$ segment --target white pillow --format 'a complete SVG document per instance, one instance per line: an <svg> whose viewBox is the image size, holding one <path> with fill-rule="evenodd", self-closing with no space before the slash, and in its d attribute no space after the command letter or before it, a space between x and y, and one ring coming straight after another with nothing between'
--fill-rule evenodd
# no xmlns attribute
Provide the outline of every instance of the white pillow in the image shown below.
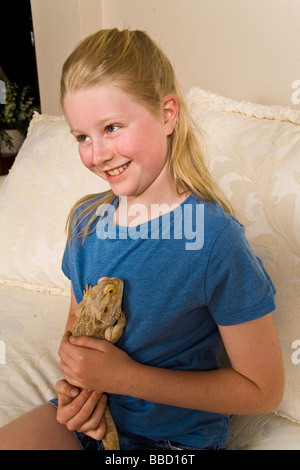
<svg viewBox="0 0 300 470"><path fill-rule="evenodd" d="M277 309L274 316L281 342L285 364L286 384L283 400L276 413L300 422L300 365L295 352L295 345L300 351L300 112L278 106L269 107L251 103L237 102L194 87L189 92L187 98L188 105L196 123L204 130L204 151L213 176L225 192L235 210L240 221L245 225L247 237L254 251L262 260L277 289Z"/></svg>
<svg viewBox="0 0 300 470"><path fill-rule="evenodd" d="M108 188L108 184L85 168L80 159L75 139L71 135L64 117L35 114L30 124L27 136L11 170L0 190L0 284L20 285L37 290L51 290L52 292L69 289L69 282L61 271L61 260L66 240L65 225L69 211L74 203L85 194L101 192Z"/></svg>

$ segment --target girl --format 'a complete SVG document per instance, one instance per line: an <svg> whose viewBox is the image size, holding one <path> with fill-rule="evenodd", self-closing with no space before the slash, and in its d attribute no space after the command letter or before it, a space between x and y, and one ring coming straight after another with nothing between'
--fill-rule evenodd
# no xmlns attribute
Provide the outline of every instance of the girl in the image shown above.
<svg viewBox="0 0 300 470"><path fill-rule="evenodd" d="M76 205L69 217L69 238L63 258L62 268L72 285L70 312L59 352L64 379L56 385L58 399L36 409L3 428L0 441L5 448L101 449L105 426L103 411L107 398L120 435L121 449L183 449L223 448L229 436L229 414L247 414L268 412L278 406L283 392L283 371L280 348L271 313L274 309L274 288L260 261L253 254L245 238L243 228L231 213L229 204L208 173L170 62L153 41L143 32L112 29L98 32L80 43L64 64L61 85L62 105L72 133L77 140L83 165L110 183L111 191L105 194L87 196ZM86 284L95 285L101 276L120 277L124 282L123 308L127 317L127 325L120 340L114 345L102 340L85 337L75 338L70 335L77 305L81 301ZM230 361L230 367L220 368L217 358L223 341Z"/></svg>

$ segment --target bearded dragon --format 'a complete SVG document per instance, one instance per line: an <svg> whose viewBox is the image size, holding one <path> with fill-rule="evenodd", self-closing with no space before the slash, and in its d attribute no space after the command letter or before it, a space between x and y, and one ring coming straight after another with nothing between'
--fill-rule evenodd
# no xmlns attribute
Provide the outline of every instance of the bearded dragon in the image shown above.
<svg viewBox="0 0 300 470"><path fill-rule="evenodd" d="M95 286L86 287L86 291L83 291L84 295L76 310L76 319L72 331L72 336L88 336L100 339L104 339L110 342L114 343L119 340L122 335L126 322L126 317L122 309L123 281L118 278L101 277ZM105 450L119 450L119 440L116 426L107 404L104 413L106 421L106 433L102 440Z"/></svg>

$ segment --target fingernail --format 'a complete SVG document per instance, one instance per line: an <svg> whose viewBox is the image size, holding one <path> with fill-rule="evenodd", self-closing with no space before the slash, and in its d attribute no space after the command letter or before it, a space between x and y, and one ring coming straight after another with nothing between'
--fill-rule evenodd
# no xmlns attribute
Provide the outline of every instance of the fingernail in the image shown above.
<svg viewBox="0 0 300 470"><path fill-rule="evenodd" d="M74 336L70 336L70 338L69 338L71 342L75 343L76 341L77 343L78 338Z"/></svg>
<svg viewBox="0 0 300 470"><path fill-rule="evenodd" d="M71 396L76 397L77 396L79 392L78 389L72 389L71 392Z"/></svg>
<svg viewBox="0 0 300 470"><path fill-rule="evenodd" d="M104 404L107 400L107 397L104 393L101 397L101 400Z"/></svg>

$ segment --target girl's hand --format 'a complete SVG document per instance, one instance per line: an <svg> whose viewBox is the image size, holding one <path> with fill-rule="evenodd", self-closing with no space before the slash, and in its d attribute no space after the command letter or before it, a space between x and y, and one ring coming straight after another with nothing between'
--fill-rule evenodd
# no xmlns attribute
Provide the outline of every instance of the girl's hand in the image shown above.
<svg viewBox="0 0 300 470"><path fill-rule="evenodd" d="M93 391L85 389L81 391L64 380L60 380L56 385L55 388L58 398L58 403L57 418L58 422L65 425L71 431L76 431L81 432L97 440L101 440L105 434L106 428L106 423L103 414L107 401L107 397L98 391Z"/></svg>
<svg viewBox="0 0 300 470"><path fill-rule="evenodd" d="M134 367L137 363L133 360L123 351L108 341L87 337L73 337L69 331L63 337L59 350L59 354L61 361L60 366L66 380L75 386L92 390L103 390L108 393L117 393L126 394L128 388L132 382L132 375L134 371Z"/></svg>

